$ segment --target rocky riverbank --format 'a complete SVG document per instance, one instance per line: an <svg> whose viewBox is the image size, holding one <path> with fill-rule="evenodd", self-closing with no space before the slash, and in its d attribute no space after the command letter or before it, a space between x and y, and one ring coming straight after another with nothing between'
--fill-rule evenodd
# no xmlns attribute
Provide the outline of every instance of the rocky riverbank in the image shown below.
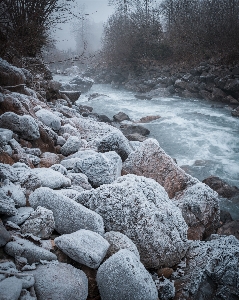
<svg viewBox="0 0 239 300"><path fill-rule="evenodd" d="M239 117L239 65L225 65L207 62L202 62L195 67L175 66L176 65L162 66L153 65L147 66L142 65L129 71L129 67L98 67L87 70L85 74L94 78L95 82L100 83L109 83L116 88L122 87L131 91L135 92L138 99L151 99L156 96L178 96L186 98L193 98L210 100L223 105L229 105L232 109L232 116Z"/></svg>
<svg viewBox="0 0 239 300"><path fill-rule="evenodd" d="M220 211L217 193L208 186L183 171L170 156L166 154L155 139L144 138L142 142L133 142L124 135L136 134L131 127L127 127L127 116L118 113L113 119L124 132L109 124L108 120L93 114L91 107L76 105L74 96L61 90L59 84L40 71L36 72L14 67L0 59L0 207L0 299L22 300L45 299L119 300L196 299L206 298L219 299L235 299L239 297L239 257L239 240L230 233L231 217Z"/></svg>

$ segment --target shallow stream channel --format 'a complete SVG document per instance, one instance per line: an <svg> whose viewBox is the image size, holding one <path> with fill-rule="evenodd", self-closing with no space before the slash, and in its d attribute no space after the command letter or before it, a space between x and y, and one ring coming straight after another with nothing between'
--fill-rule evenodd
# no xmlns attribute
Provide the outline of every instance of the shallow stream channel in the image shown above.
<svg viewBox="0 0 239 300"><path fill-rule="evenodd" d="M217 103L204 100L179 98L180 97L155 97L150 100L140 100L135 97L135 93L120 89L113 89L111 85L101 84L94 84L89 92L81 95L77 103L93 107L93 112L105 115L112 119L115 114L121 111L127 114L132 120L136 121L143 117L147 116L160 115L160 118L149 123L139 124L147 127L150 131L149 137L157 139L160 145L165 151L169 155L177 160L178 165L188 173L202 181L211 175L217 176L224 180L229 184L239 187L239 118L232 117L230 108L221 103ZM234 219L239 219L239 198L234 199L220 199L220 204L222 208L229 211ZM61 82L67 82L70 77L56 76L55 79ZM88 98L92 93L97 93L103 95L89 101Z"/></svg>

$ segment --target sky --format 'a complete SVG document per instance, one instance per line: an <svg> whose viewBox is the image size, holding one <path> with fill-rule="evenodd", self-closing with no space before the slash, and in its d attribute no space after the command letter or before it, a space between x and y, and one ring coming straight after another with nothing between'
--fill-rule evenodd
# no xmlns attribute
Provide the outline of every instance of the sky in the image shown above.
<svg viewBox="0 0 239 300"><path fill-rule="evenodd" d="M88 19L96 23L99 23L106 22L109 16L114 12L114 8L112 6L108 6L108 0L76 0L77 4L79 4L79 6L84 5L85 7L85 13L90 15L85 17L89 18ZM70 48L75 49L75 42L74 37L71 31L71 26L68 22L68 24L63 24L59 27L62 29L57 29L55 35L54 33L54 37L56 40L56 46L61 50L67 50Z"/></svg>

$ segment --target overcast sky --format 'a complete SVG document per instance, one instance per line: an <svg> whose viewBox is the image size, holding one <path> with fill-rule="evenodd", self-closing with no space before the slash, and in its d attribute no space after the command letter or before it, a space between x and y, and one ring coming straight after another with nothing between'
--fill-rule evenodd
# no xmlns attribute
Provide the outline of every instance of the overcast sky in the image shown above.
<svg viewBox="0 0 239 300"><path fill-rule="evenodd" d="M84 5L85 7L85 13L90 15L86 17L97 23L102 22L106 22L109 16L113 13L114 9L113 7L109 6L108 5L108 0L76 0L76 2L80 5L78 6ZM75 47L75 42L74 37L71 32L71 28L70 24L65 24L60 26L62 30L57 30L54 36L56 38L57 42L56 44L58 48L62 50L66 50L70 48L74 49Z"/></svg>

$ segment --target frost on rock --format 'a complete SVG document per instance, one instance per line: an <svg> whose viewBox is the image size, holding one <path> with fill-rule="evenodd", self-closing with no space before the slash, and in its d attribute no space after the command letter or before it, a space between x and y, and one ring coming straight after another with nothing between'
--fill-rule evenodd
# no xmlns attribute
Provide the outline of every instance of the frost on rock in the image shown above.
<svg viewBox="0 0 239 300"><path fill-rule="evenodd" d="M106 300L123 300L158 300L158 293L155 285L151 276L136 256L130 251L123 249L118 252L105 261L99 268L97 274L96 278L101 297L101 299Z"/></svg>
<svg viewBox="0 0 239 300"><path fill-rule="evenodd" d="M83 189L88 190L92 189L92 187L89 183L88 181L88 177L85 174L81 173L70 173L70 171L67 175L67 176L71 181L72 186L77 187L79 187Z"/></svg>
<svg viewBox="0 0 239 300"><path fill-rule="evenodd" d="M0 215L3 214L3 215L12 216L17 214L17 209L15 207L15 203L13 199L11 197L7 196L5 192L1 189L0 190Z"/></svg>
<svg viewBox="0 0 239 300"><path fill-rule="evenodd" d="M83 229L91 230L100 234L104 234L104 225L102 217L98 214L88 209L82 205L56 191L56 192L48 188L39 188L34 192L30 195L29 200L30 205L35 209L39 206L45 207L53 212L55 223L55 230L61 234L66 234L74 232Z"/></svg>
<svg viewBox="0 0 239 300"><path fill-rule="evenodd" d="M11 130L16 133L18 133L23 139L30 140L35 140L39 138L40 138L39 127L35 119L28 115L26 115L20 116L12 112L6 112L0 116L0 127L6 128Z"/></svg>
<svg viewBox="0 0 239 300"><path fill-rule="evenodd" d="M187 246L187 231L188 227L183 218L180 210L169 198L163 187L153 180L148 178L132 175L129 175L118 178L113 184L103 185L97 189L81 193L75 200L82 204L100 214L103 218L106 229L106 231L118 231L124 234L132 240L137 245L141 260L146 267L151 268L157 268L161 266L172 266L179 262L186 252Z"/></svg>
<svg viewBox="0 0 239 300"><path fill-rule="evenodd" d="M25 83L26 79L24 74L22 70L21 69L11 65L7 61L0 58L0 85L3 86L13 86Z"/></svg>
<svg viewBox="0 0 239 300"><path fill-rule="evenodd" d="M77 129L71 125L70 124L66 124L62 126L61 127L59 130L59 135L62 136L66 133L69 134L71 135L69 136L78 136L76 137L81 138L81 136Z"/></svg>
<svg viewBox="0 0 239 300"><path fill-rule="evenodd" d="M12 131L8 129L0 128L0 146L4 146L5 145L12 139L13 133Z"/></svg>
<svg viewBox="0 0 239 300"><path fill-rule="evenodd" d="M123 165L123 174L127 174L130 173L147 177L152 178L164 187L170 198L172 198L181 210L186 222L189 227L188 238L193 239L201 239L208 236L212 233L216 231L219 219L219 207L217 194L203 184L198 180L185 173L174 161L173 159L164 152L155 139L148 139L140 145L141 146L131 153Z"/></svg>
<svg viewBox="0 0 239 300"><path fill-rule="evenodd" d="M188 234L188 239L200 239L205 238L209 236L216 231L219 225L220 215L220 211L218 199L218 194L209 187L203 183L199 182L194 185L189 187L175 197L176 204L181 210L184 218L189 227Z"/></svg>
<svg viewBox="0 0 239 300"><path fill-rule="evenodd" d="M32 170L32 173L36 175L40 181L41 182L41 186L50 188L55 189L63 187L68 187L72 184L71 183L70 179L66 177L58 172L53 170L54 169L46 168L36 168Z"/></svg>
<svg viewBox="0 0 239 300"><path fill-rule="evenodd" d="M49 210L43 207L38 206L35 212L34 210L26 221L21 227L21 231L23 234L28 233L30 233L42 239L46 239L49 238L53 231L55 227L54 217L52 211Z"/></svg>
<svg viewBox="0 0 239 300"><path fill-rule="evenodd" d="M66 168L60 164L55 164L50 167L50 168L54 170L55 171L59 172L63 175L67 175L67 173L68 173Z"/></svg>
<svg viewBox="0 0 239 300"><path fill-rule="evenodd" d="M14 276L13 276L0 281L0 299L5 300L18 300L22 289L22 281Z"/></svg>
<svg viewBox="0 0 239 300"><path fill-rule="evenodd" d="M17 256L26 258L29 264L31 264L35 262L40 262L40 260L49 260L47 261L55 260L57 259L56 255L45 249L38 246L27 240L16 237L15 236L15 241L8 242L4 248L4 251L9 255L15 257Z"/></svg>
<svg viewBox="0 0 239 300"><path fill-rule="evenodd" d="M68 138L66 142L61 148L61 153L65 156L67 156L78 151L80 147L82 142L81 141L77 136L72 136Z"/></svg>
<svg viewBox="0 0 239 300"><path fill-rule="evenodd" d="M61 119L49 110L45 109L40 109L35 113L37 117L38 117L40 121L54 130L57 131L60 129L61 125Z"/></svg>
<svg viewBox="0 0 239 300"><path fill-rule="evenodd" d="M232 236L227 236L212 235L208 242L192 241L186 255L187 263L183 270L185 275L175 281L176 293L176 297L173 299L180 300L217 299L239 299L239 240Z"/></svg>
<svg viewBox="0 0 239 300"><path fill-rule="evenodd" d="M33 208L29 207L21 207L17 209L17 211L16 215L10 217L5 220L8 221L9 221L14 223L18 225L20 225L24 223L28 218L33 211L34 211Z"/></svg>
<svg viewBox="0 0 239 300"><path fill-rule="evenodd" d="M38 300L44 300L48 299L55 300L86 300L88 293L88 280L84 272L68 264L57 262L53 262L42 265L39 265L35 271L32 271L32 275L33 273L35 278L35 283L34 287L36 294Z"/></svg>
<svg viewBox="0 0 239 300"><path fill-rule="evenodd" d="M76 261L89 267L94 269L98 268L100 264L104 258L109 247L109 243L100 235L94 232L87 230L82 230L69 234L64 235L57 237L54 241L57 247L60 249L71 258Z"/></svg>
<svg viewBox="0 0 239 300"><path fill-rule="evenodd" d="M118 178L121 174L122 165L122 161L120 157L117 153L113 151L104 153L99 153L91 151L82 151L82 157L77 160L74 166L74 172L81 172L86 175L93 186L97 187L103 184L111 183Z"/></svg>
<svg viewBox="0 0 239 300"><path fill-rule="evenodd" d="M117 252L122 249L126 249L134 253L139 260L140 260L140 256L137 248L133 242L125 235L119 232L111 231L105 233L104 238L109 242L110 246L107 253L107 257L111 256Z"/></svg>
<svg viewBox="0 0 239 300"><path fill-rule="evenodd" d="M88 142L88 146L94 148L98 149L99 152L105 152L114 151L121 156L123 162L128 156L132 150L132 149L127 138L123 135L121 131L107 124L87 119L87 118L80 117L78 118L73 118L71 119L80 133L82 138Z"/></svg>
<svg viewBox="0 0 239 300"><path fill-rule="evenodd" d="M0 189L1 190L14 201L16 208L26 206L26 198L21 188L21 187L18 186L12 183L9 180L5 180L1 188Z"/></svg>
<svg viewBox="0 0 239 300"><path fill-rule="evenodd" d="M158 291L159 297L162 300L169 300L174 298L175 294L175 288L173 283L169 280L165 278L162 279L156 280L155 279L155 283Z"/></svg>

